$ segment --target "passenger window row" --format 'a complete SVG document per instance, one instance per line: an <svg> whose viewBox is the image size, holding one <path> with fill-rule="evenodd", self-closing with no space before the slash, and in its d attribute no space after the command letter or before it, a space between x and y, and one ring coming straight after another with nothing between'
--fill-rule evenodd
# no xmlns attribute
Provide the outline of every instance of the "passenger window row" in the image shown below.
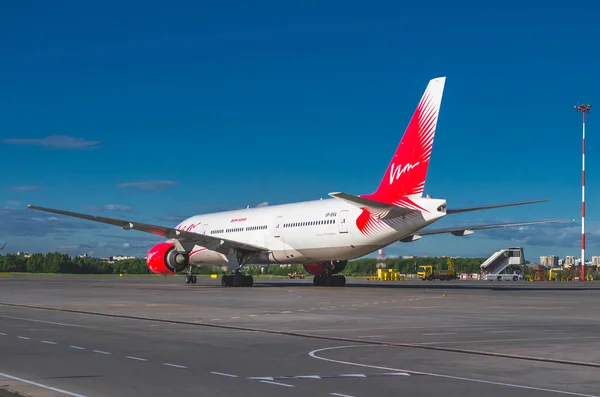
<svg viewBox="0 0 600 397"><path fill-rule="evenodd" d="M212 230L209 232L212 234L231 233L244 231L243 227L241 228L222 229ZM262 230L266 230L267 226L265 225L261 225L263 226L254 226L246 227L246 231Z"/></svg>
<svg viewBox="0 0 600 397"><path fill-rule="evenodd" d="M246 231L261 230L266 230L267 228L266 224L261 226L254 226L246 227Z"/></svg>
<svg viewBox="0 0 600 397"><path fill-rule="evenodd" d="M284 228L299 227L311 226L320 225L331 224L335 224L335 219L328 219L326 220L301 222L289 223L284 224Z"/></svg>

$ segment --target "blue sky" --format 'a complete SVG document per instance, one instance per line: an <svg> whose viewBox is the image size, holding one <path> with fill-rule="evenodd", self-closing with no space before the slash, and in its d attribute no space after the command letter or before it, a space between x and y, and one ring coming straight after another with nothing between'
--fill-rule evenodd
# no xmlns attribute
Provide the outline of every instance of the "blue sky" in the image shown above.
<svg viewBox="0 0 600 397"><path fill-rule="evenodd" d="M103 2L99 5L70 1L55 2L26 1L0 5L0 155L3 165L0 200L0 241L9 240L7 251L90 253L97 256L122 253L143 256L156 239L152 236L24 210L28 203L169 225L195 213L327 197L328 192L370 193L376 188L429 79L444 75L447 79L425 192L446 199L449 207L550 198L550 203L449 216L437 226L557 218L577 219L570 225L479 232L467 238L432 236L411 244L395 244L387 249L388 254L486 256L506 246L522 244L530 261L542 254L580 255L581 118L572 107L579 102L593 102L600 94L598 50L600 5L588 2L582 9L567 2L411 2L334 2L226 1L217 5L200 2ZM589 118L587 144L587 256L600 254L598 161L600 121L592 112Z"/></svg>

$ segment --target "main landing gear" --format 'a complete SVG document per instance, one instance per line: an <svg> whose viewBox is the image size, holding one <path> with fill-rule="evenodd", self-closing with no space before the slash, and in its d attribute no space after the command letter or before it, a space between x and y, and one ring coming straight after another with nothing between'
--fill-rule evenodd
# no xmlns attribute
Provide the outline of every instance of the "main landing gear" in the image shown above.
<svg viewBox="0 0 600 397"><path fill-rule="evenodd" d="M313 285L316 286L342 286L342 287L346 285L346 281L345 276L341 275L322 274L320 275L316 275L313 280Z"/></svg>
<svg viewBox="0 0 600 397"><path fill-rule="evenodd" d="M250 258L249 254L240 250L231 250L228 256L229 263L239 266L239 268L233 271L232 275L223 275L221 279L221 285L224 287L253 287L253 279L252 275L248 275L244 274L241 270L243 266L247 264Z"/></svg>
<svg viewBox="0 0 600 397"><path fill-rule="evenodd" d="M234 271L232 275L223 275L221 279L221 285L224 287L253 287L253 276L244 274L239 270Z"/></svg>

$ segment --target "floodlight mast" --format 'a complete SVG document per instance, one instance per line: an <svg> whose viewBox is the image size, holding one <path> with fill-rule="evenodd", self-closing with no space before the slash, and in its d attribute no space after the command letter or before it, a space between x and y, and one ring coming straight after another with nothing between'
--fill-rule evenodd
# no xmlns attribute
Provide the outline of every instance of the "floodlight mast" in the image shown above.
<svg viewBox="0 0 600 397"><path fill-rule="evenodd" d="M586 118L586 114L590 112L592 105L588 104L586 105L579 105L575 106L575 110L582 113L582 226L581 249L581 275L580 277L581 281L585 281L585 134Z"/></svg>

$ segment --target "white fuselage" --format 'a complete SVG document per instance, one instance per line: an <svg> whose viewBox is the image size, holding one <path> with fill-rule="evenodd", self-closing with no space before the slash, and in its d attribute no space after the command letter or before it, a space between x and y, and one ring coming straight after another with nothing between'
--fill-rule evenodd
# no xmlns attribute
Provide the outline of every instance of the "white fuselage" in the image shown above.
<svg viewBox="0 0 600 397"><path fill-rule="evenodd" d="M408 216L386 220L379 220L372 217L361 208L338 199L328 199L246 209L193 216L180 223L176 228L268 248L268 252L253 255L247 264L281 264L290 263L303 264L334 260L348 260L369 254L419 230L444 216L446 211L437 211L442 205L445 209L445 200L425 198L415 198L414 202L426 210ZM230 262L225 255L197 245L190 251L190 262L195 265L207 264L226 265ZM364 224L368 220L368 227L359 228L358 224Z"/></svg>

